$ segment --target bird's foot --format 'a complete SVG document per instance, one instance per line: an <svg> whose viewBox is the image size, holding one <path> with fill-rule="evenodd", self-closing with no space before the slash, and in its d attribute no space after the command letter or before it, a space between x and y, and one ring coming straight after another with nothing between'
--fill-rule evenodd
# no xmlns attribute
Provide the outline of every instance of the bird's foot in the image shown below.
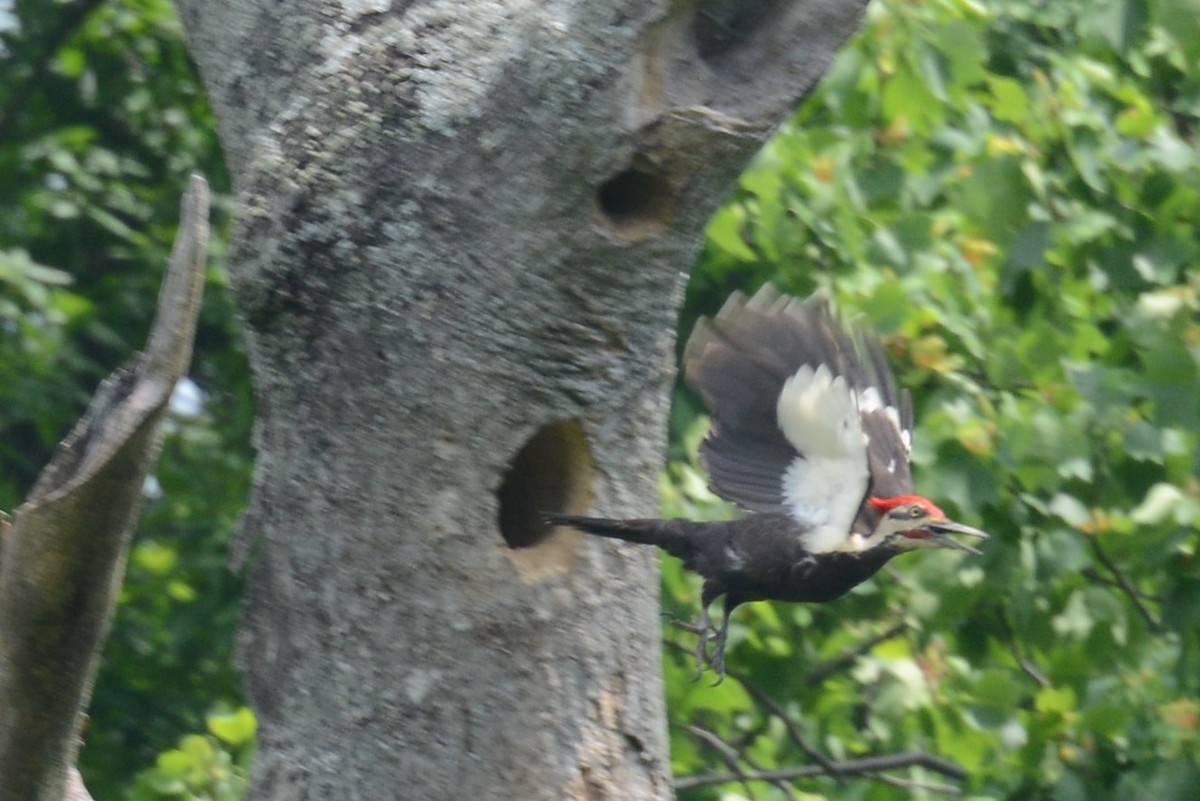
<svg viewBox="0 0 1200 801"><path fill-rule="evenodd" d="M704 614L699 624L693 624L692 629L698 638L694 654L696 665L696 671L692 679L693 682L699 681L707 664L711 664L711 658L708 652L709 639L712 629L707 614Z"/></svg>
<svg viewBox="0 0 1200 801"><path fill-rule="evenodd" d="M729 615L728 609L713 639L713 651L708 657L708 664L717 676L716 680L712 686L720 685L725 677L725 654L728 635Z"/></svg>
<svg viewBox="0 0 1200 801"><path fill-rule="evenodd" d="M693 682L698 681L703 674L706 667L711 669L718 675L713 687L721 684L725 677L725 640L728 632L724 625L720 628L713 626L706 609L700 620L695 622L685 620L665 612L661 614L674 626L690 633L696 634L698 638L694 653L696 664L696 672L692 679ZM709 648L710 640L714 646L710 654Z"/></svg>
<svg viewBox="0 0 1200 801"><path fill-rule="evenodd" d="M663 617L676 627L693 634L697 635L698 639L694 652L696 664L696 672L692 679L693 682L698 681L703 674L705 667L712 665L713 656L708 653L709 637L716 632L705 609L699 621L694 622L685 620L664 612Z"/></svg>

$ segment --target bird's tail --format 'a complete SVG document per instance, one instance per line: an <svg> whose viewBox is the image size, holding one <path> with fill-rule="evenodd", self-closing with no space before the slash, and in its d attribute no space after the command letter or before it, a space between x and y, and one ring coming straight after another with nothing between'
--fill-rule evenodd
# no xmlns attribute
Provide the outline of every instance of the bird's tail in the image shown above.
<svg viewBox="0 0 1200 801"><path fill-rule="evenodd" d="M629 542L656 546L679 558L687 560L695 553L697 545L695 538L689 535L694 524L687 520L631 519L612 519L547 513L542 516L549 525L569 526L585 533Z"/></svg>

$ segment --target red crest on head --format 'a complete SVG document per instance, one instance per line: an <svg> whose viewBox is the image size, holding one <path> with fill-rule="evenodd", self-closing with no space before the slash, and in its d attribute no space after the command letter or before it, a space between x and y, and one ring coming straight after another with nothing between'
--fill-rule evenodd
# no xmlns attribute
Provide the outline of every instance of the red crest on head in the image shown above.
<svg viewBox="0 0 1200 801"><path fill-rule="evenodd" d="M883 513L898 506L910 504L920 504L932 517L944 518L945 514L940 508L924 497L915 495L903 495L890 498L869 497L868 502L871 507Z"/></svg>

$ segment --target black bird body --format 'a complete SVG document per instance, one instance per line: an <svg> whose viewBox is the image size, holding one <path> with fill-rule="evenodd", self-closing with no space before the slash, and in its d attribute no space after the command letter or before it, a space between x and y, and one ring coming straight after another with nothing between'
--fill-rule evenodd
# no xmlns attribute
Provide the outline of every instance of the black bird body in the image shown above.
<svg viewBox="0 0 1200 801"><path fill-rule="evenodd" d="M713 319L699 321L684 351L685 378L709 408L713 422L698 454L714 492L750 512L745 517L723 522L641 519L626 520L547 514L547 523L570 526L590 534L655 546L681 559L687 569L703 577L699 653L721 675L729 616L742 603L763 600L822 603L834 600L869 578L898 553L925 548L954 548L977 552L945 535L952 532L985 538L984 532L948 520L934 503L913 493L909 459L913 417L907 393L898 393L879 339L859 329L848 330L837 322L821 295L803 301L780 294L767 284L750 299L736 292ZM724 597L724 618L711 655L707 653L708 606L719 597Z"/></svg>
<svg viewBox="0 0 1200 801"><path fill-rule="evenodd" d="M765 600L820 603L835 600L876 573L889 560L902 551L888 545L861 552L832 552L817 559L801 544L799 526L787 515L764 513L727 521L697 523L686 519L608 519L558 515L551 516L554 524L572 526L590 534L658 547L682 561L686 569L704 578L703 594L709 603L724 594L727 611L742 603Z"/></svg>

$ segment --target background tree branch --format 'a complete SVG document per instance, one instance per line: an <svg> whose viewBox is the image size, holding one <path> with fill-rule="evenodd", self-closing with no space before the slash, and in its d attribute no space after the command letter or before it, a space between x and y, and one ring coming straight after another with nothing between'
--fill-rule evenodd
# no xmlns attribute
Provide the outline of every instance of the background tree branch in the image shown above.
<svg viewBox="0 0 1200 801"><path fill-rule="evenodd" d="M689 736L713 750L730 771L726 772L676 778L676 790L735 781L741 783L748 796L753 797L749 782L764 781L774 785L790 797L795 793L787 782L797 778L827 776L837 779L855 775L897 786L918 787L945 794L960 794L959 788L947 785L925 783L885 774L885 770L921 765L960 781L966 778L965 770L951 760L924 753L885 754L861 760L836 761L826 756L802 736L799 721L742 671L729 668L725 677L738 682L762 709L765 717L775 717L783 724L790 740L815 764L807 767L778 770L763 769L749 754L754 735L731 742L712 729L690 723L677 723ZM840 671L848 671L857 660L877 645L904 632L908 625L901 620L843 652L838 657L822 664L805 676L804 683L812 687ZM691 657L692 650L673 640L664 639L665 647Z"/></svg>
<svg viewBox="0 0 1200 801"><path fill-rule="evenodd" d="M838 775L868 775L897 768L918 766L960 781L967 779L967 773L958 765L933 755L917 752L850 759L834 763ZM770 782L825 775L827 770L819 765L764 771L743 771L735 773L714 773L677 779L675 784L676 790L683 790L735 781L766 781Z"/></svg>

